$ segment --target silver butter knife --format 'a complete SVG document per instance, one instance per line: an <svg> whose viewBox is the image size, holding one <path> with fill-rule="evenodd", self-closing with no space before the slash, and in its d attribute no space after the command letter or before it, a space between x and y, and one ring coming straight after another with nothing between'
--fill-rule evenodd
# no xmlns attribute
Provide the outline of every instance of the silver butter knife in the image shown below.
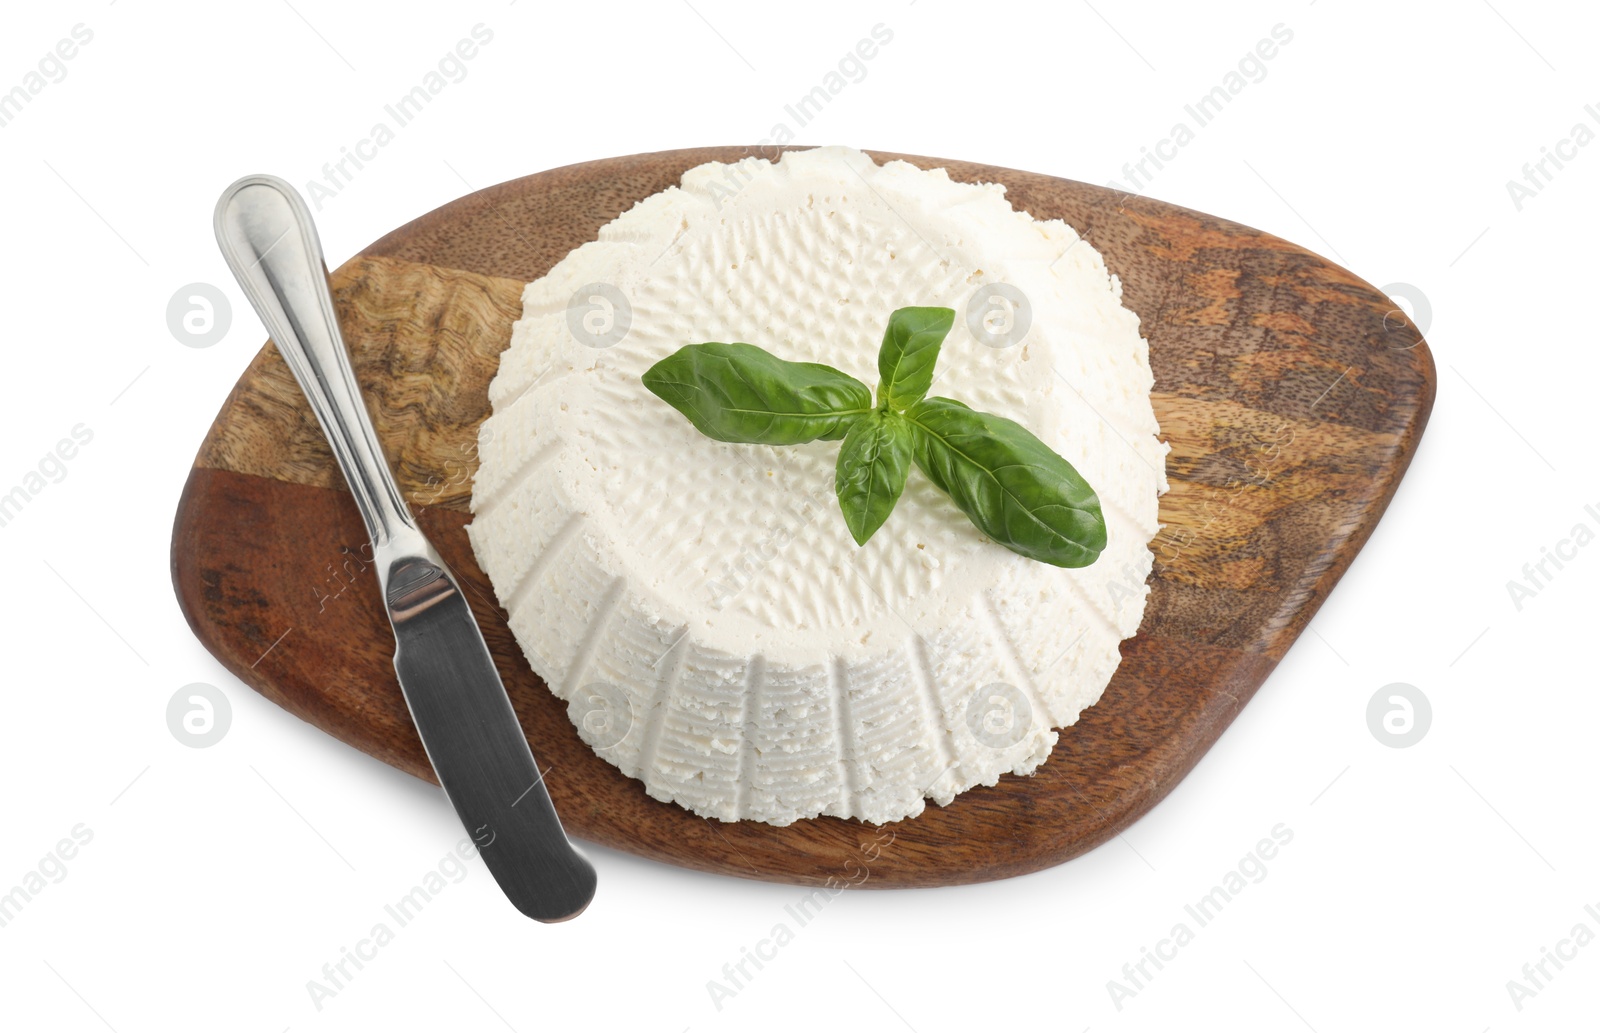
<svg viewBox="0 0 1600 1033"><path fill-rule="evenodd" d="M319 240L305 202L288 183L271 176L249 176L227 188L215 211L215 229L222 253L306 395L344 475L371 539L379 582L397 642L395 665L406 702L439 781L504 893L523 914L542 922L563 921L583 912L597 887L594 867L569 842L461 586L418 527L395 482L369 418L336 317Z"/></svg>

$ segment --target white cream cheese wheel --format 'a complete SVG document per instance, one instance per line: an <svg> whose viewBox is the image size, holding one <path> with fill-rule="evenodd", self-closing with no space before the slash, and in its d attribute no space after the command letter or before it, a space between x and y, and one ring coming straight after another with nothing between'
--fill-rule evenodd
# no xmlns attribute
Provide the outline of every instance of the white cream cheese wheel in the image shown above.
<svg viewBox="0 0 1600 1033"><path fill-rule="evenodd" d="M1142 617L1166 453L1152 408L1148 347L1100 255L1069 226L1012 210L1000 185L967 185L899 161L879 166L860 150L832 147L690 169L680 183L635 205L524 290L523 311L489 392L494 412L481 429L469 537L531 666L564 701L585 742L655 797L711 818L785 824L823 814L888 823L1045 762L1061 729L1099 699ZM876 387L876 358L890 312L913 305L955 309L932 392L1018 421L1071 462L1100 495L1109 545L1092 566L1066 570L1016 555L987 538L916 469L890 519L863 548L852 541L833 493L837 441L781 447L714 442L642 386L641 374L686 343L747 341L788 360L826 363Z"/></svg>

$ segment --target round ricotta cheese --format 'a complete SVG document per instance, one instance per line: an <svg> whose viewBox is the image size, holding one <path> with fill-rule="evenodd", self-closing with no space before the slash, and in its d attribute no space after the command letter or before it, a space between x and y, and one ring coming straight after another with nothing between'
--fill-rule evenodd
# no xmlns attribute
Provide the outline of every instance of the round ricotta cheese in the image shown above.
<svg viewBox="0 0 1600 1033"><path fill-rule="evenodd" d="M831 147L690 169L675 186L639 202L524 290L522 314L489 392L494 412L481 429L468 535L531 666L564 701L584 741L655 797L722 821L753 819L780 825L824 814L881 823L911 816L1005 772L1028 774L1047 758L1063 728L1100 697L1143 615L1167 447L1158 439L1147 345L1099 253L1062 220L1040 221L1010 207L999 184L967 185L899 161L879 166L859 150ZM747 341L788 360L826 363L875 386L877 354L891 311L912 305L955 309L931 392L1016 420L1071 462L1100 495L1109 545L1092 566L1067 570L1018 556L990 540L916 469L889 520L863 548L852 541L833 493L838 441L779 447L714 442L642 386L641 374L687 342Z"/></svg>

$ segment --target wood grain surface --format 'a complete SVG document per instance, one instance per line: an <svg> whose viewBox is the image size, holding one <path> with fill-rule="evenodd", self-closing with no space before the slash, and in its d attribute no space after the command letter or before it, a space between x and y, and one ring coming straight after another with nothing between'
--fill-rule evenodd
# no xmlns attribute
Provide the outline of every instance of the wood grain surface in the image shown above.
<svg viewBox="0 0 1600 1033"><path fill-rule="evenodd" d="M1055 865L1112 838L1160 800L1215 742L1303 629L1371 533L1414 452L1435 396L1433 359L1414 327L1384 294L1333 263L1264 232L1162 203L1053 177L957 161L875 152L873 158L946 168L955 180L1004 183L1012 205L1039 218L1065 218L1102 252L1151 344L1155 411L1171 448L1149 607L1103 699L1062 735L1052 757L1033 777L1010 777L883 828L827 817L785 827L712 821L652 798L581 743L564 708L525 663L465 536L478 425L490 412L486 391L520 308L520 290L636 201L674 184L688 167L757 154L752 147L712 147L601 160L540 173L471 194L392 232L333 273L335 297L357 372L400 483L430 538L474 593L473 606L567 829L576 838L707 872L812 885L892 887L943 885L1003 878ZM418 778L433 778L392 669L393 644L359 517L315 420L277 350L267 343L227 399L200 450L177 511L172 548L173 585L194 633L238 678L312 725Z"/></svg>

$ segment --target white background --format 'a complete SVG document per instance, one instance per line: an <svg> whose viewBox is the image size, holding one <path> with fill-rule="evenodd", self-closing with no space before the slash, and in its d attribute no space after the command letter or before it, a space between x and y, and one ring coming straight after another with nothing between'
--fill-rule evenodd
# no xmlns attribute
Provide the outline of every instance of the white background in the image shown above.
<svg viewBox="0 0 1600 1033"><path fill-rule="evenodd" d="M1581 923L1600 936L1593 756L1600 715L1592 654L1600 546L1587 546L1518 610L1506 586L1581 523L1600 531L1593 437L1596 334L1592 306L1600 146L1586 146L1518 209L1505 185L1600 109L1592 48L1600 20L1575 4L1341 2L962 4L879 2L760 7L723 0L628 5L535 2L160 4L11 4L0 40L0 89L10 89L80 22L94 38L0 133L7 364L0 491L18 483L78 423L94 438L1 533L6 592L0 891L23 879L80 822L94 837L0 933L0 1026L21 1030L547 1029L724 1030L1035 1028L1057 1030L1572 1030L1600 1004L1600 945L1587 945L1518 1009L1506 984ZM781 922L800 889L694 874L593 848L601 891L580 921L544 928L515 914L477 861L318 1011L306 988L463 836L441 794L301 724L230 677L191 637L172 596L167 563L171 516L198 442L264 334L216 252L209 221L217 193L242 173L270 170L304 186L481 22L494 41L317 216L330 264L468 190L574 161L678 147L757 142L880 21L894 38L797 139L975 160L1099 183L1120 175L1280 22L1294 38L1149 186L1151 195L1264 228L1338 259L1373 284L1415 286L1439 369L1439 399L1416 461L1377 532L1307 633L1194 773L1122 838L1055 870L994 885L840 896L719 1012L706 984ZM1294 838L1231 905L1119 1009L1106 988L1279 822ZM214 348L186 348L166 328L168 298L195 280L220 285L233 303L233 328ZM189 682L216 684L232 702L233 726L217 746L194 750L167 730L167 700ZM1431 701L1434 723L1419 745L1396 750L1368 731L1367 701L1390 682L1415 684Z"/></svg>

